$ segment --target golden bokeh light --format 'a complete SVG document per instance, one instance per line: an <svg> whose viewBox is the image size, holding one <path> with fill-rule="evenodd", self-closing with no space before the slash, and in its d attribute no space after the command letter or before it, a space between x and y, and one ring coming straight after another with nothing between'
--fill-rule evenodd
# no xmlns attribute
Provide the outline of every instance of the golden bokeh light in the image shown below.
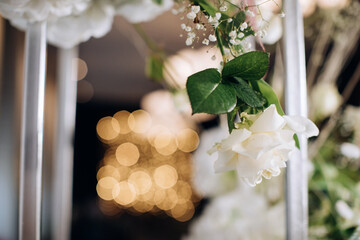
<svg viewBox="0 0 360 240"><path fill-rule="evenodd" d="M105 165L98 170L97 174L97 178L98 182L101 178L104 178L108 176L113 178L118 181L120 181L120 174L118 170L118 169L111 165Z"/></svg>
<svg viewBox="0 0 360 240"><path fill-rule="evenodd" d="M112 195L113 189L118 182L117 181L115 178L107 176L108 177L104 177L99 180L97 185L96 188L98 195L104 200L112 200L113 198L113 193Z"/></svg>
<svg viewBox="0 0 360 240"><path fill-rule="evenodd" d="M188 128L189 129L184 129L179 132L177 136L178 143L178 147L181 151L186 152L190 152L195 151L199 143L199 137L197 133L193 130Z"/></svg>
<svg viewBox="0 0 360 240"><path fill-rule="evenodd" d="M131 132L131 130L128 124L128 121L130 114L128 111L122 110L124 111L120 111L115 114L114 115L113 117L118 121L120 128L120 134L126 134L130 132Z"/></svg>
<svg viewBox="0 0 360 240"><path fill-rule="evenodd" d="M150 115L145 111L141 110L136 110L138 111L134 111L128 118L128 124L130 129L136 133L146 133L150 128L152 124L152 120Z"/></svg>
<svg viewBox="0 0 360 240"><path fill-rule="evenodd" d="M120 132L120 127L118 122L115 118L109 117L105 117L101 119L98 121L96 128L98 136L102 139L108 141L112 140L116 138Z"/></svg>
<svg viewBox="0 0 360 240"><path fill-rule="evenodd" d="M178 179L178 175L177 172L175 168L171 166L166 164L167 165L163 165L155 169L154 174L153 176L156 184L160 187L165 189L170 188L175 185Z"/></svg>
<svg viewBox="0 0 360 240"><path fill-rule="evenodd" d="M136 191L134 185L125 181L124 181L117 183L114 187L112 192L113 196L113 198L118 204L123 205L128 205L132 203L136 198Z"/></svg>
<svg viewBox="0 0 360 240"><path fill-rule="evenodd" d="M97 173L98 182L96 189L100 198L99 207L104 214L113 215L125 211L135 216L148 212L155 215L163 212L179 221L187 221L194 215L194 204L200 200L194 193L190 184L191 172L191 152L195 150L199 142L199 138L196 132L191 129L178 128L174 129L168 126L153 122L152 118L146 111L138 110L132 113L125 111L119 111L111 117L102 118L98 123L97 130L100 140L108 146Z"/></svg>
<svg viewBox="0 0 360 240"><path fill-rule="evenodd" d="M77 80L79 81L85 78L88 72L88 68L86 62L82 59L78 58L74 58L73 61L73 65L75 68L73 69L77 69Z"/></svg>
<svg viewBox="0 0 360 240"><path fill-rule="evenodd" d="M128 179L128 182L134 185L135 189L137 194L142 195L140 194L145 194L150 191L152 185L152 181L150 175L144 171L140 170L138 171L136 171L131 174Z"/></svg>
<svg viewBox="0 0 360 240"><path fill-rule="evenodd" d="M131 166L137 163L138 160L140 156L139 150L138 150L137 146L132 143L128 142L126 143L124 143L118 146L116 150L116 158L119 163L124 166Z"/></svg>

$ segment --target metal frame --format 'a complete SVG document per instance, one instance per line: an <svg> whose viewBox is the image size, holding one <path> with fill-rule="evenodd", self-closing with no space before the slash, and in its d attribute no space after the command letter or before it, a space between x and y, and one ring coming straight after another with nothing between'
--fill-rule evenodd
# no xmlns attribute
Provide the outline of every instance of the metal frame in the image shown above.
<svg viewBox="0 0 360 240"><path fill-rule="evenodd" d="M306 81L305 58L304 38L302 14L298 0L283 0L283 6L286 16L284 20L283 48L285 68L285 111L287 115L299 115L307 117L307 96ZM287 239L292 240L306 240L308 237L308 204L307 171L306 167L307 155L307 140L302 136L298 136L300 141L300 146L301 150L292 156L288 163L286 174L286 219Z"/></svg>
<svg viewBox="0 0 360 240"><path fill-rule="evenodd" d="M34 23L28 23L26 34L25 52L24 90L23 95L21 141L20 160L20 189L19 212L19 238L23 240L30 239L28 240L40 239L41 207L41 200L43 145L44 106L45 84L46 50L46 22L38 22Z"/></svg>

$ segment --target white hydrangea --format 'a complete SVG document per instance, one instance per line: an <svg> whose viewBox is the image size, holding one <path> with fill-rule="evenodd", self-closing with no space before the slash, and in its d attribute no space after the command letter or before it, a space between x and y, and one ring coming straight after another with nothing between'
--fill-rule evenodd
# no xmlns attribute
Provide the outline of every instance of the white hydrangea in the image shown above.
<svg viewBox="0 0 360 240"><path fill-rule="evenodd" d="M144 22L149 21L154 19L161 14L171 9L173 5L173 0L162 0L160 4L157 3L153 0L134 0L130 1L124 0L113 0L115 5L116 13L117 14L126 18L129 22L134 23Z"/></svg>
<svg viewBox="0 0 360 240"><path fill-rule="evenodd" d="M278 204L274 206L269 206L265 198L251 189L242 189L218 197L212 200L198 219L195 219L193 224L191 225L189 235L183 238L183 240L200 240L204 239L211 240L216 240L220 239L231 240L278 239L284 239L285 235L285 207L283 203Z"/></svg>
<svg viewBox="0 0 360 240"><path fill-rule="evenodd" d="M14 20L23 19L30 22L34 22L54 19L59 17L68 16L72 14L78 14L86 10L92 0L3 0L0 4L0 11L2 15L6 18L10 20Z"/></svg>
<svg viewBox="0 0 360 240"><path fill-rule="evenodd" d="M262 177L269 179L280 174L280 169L286 167L286 162L289 158L290 154L297 149L293 137L295 133L300 133L305 137L309 137L318 135L319 131L317 127L309 119L299 116L280 116L277 112L275 105L271 105L262 112L255 115L242 115L246 120L241 128L233 130L231 134L220 142L215 144L213 148L209 150L209 153L219 152L218 158L215 163L214 167L216 172L220 172L236 170L239 178L251 186L254 186L262 181Z"/></svg>

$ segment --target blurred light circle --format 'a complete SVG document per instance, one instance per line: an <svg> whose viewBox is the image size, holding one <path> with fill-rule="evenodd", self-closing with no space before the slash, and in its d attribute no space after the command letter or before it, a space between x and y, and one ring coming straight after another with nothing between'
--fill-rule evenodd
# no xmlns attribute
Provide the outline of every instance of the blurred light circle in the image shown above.
<svg viewBox="0 0 360 240"><path fill-rule="evenodd" d="M115 119L111 117L105 117L101 119L100 119L96 127L97 133L100 138L107 141L115 139L118 135L120 131L120 127L118 121Z"/></svg>
<svg viewBox="0 0 360 240"><path fill-rule="evenodd" d="M140 156L139 150L138 150L137 146L132 143L128 142L126 143L124 143L118 146L116 150L116 158L119 163L124 166L131 166L137 163L138 160Z"/></svg>
<svg viewBox="0 0 360 240"><path fill-rule="evenodd" d="M178 179L178 175L176 169L173 167L169 165L163 165L155 169L153 176L156 184L160 187L165 189L170 188L175 185Z"/></svg>
<svg viewBox="0 0 360 240"><path fill-rule="evenodd" d="M170 188L165 191L166 193L166 195L164 199L160 202L156 204L157 207L163 210L169 210L176 206L178 199L178 195L177 197L176 191L171 188Z"/></svg>
<svg viewBox="0 0 360 240"><path fill-rule="evenodd" d="M190 185L186 182L182 181L178 181L176 185L176 189L178 196L184 199L189 200L191 198L192 194L192 190Z"/></svg>
<svg viewBox="0 0 360 240"><path fill-rule="evenodd" d="M193 130L188 128L189 129L184 129L177 134L178 147L181 151L186 152L190 152L194 151L197 147L199 143L199 137L197 133Z"/></svg>
<svg viewBox="0 0 360 240"><path fill-rule="evenodd" d="M136 133L144 133L148 131L152 124L152 120L151 117L146 111L142 110L137 110L130 114L130 115L128 118L128 124L130 129Z"/></svg>
<svg viewBox="0 0 360 240"><path fill-rule="evenodd" d="M108 177L106 176L112 177L118 181L120 181L120 175L119 171L113 166L111 165L105 165L98 170L97 174L97 178L98 182L101 178Z"/></svg>
<svg viewBox="0 0 360 240"><path fill-rule="evenodd" d="M96 188L99 197L105 200L112 200L113 198L113 194L112 194L114 186L118 183L116 179L112 177L104 177L99 180L97 185Z"/></svg>
<svg viewBox="0 0 360 240"><path fill-rule="evenodd" d="M128 182L134 185L137 194L144 194L150 191L152 185L152 181L151 178L148 173L140 170L132 173L129 177Z"/></svg>
<svg viewBox="0 0 360 240"><path fill-rule="evenodd" d="M129 127L128 122L128 121L130 114L128 111L122 110L124 111L120 111L115 114L114 115L113 117L119 122L120 130L120 134L126 134L132 131L131 130Z"/></svg>
<svg viewBox="0 0 360 240"><path fill-rule="evenodd" d="M135 188L132 184L125 181L124 181L117 183L114 187L112 192L113 196L113 198L118 204L122 205L126 205L130 204L134 201L135 201L137 195L136 192Z"/></svg>
<svg viewBox="0 0 360 240"><path fill-rule="evenodd" d="M89 81L83 80L79 82L78 81L77 88L77 102L81 103L85 103L91 100L94 95L94 90L93 86Z"/></svg>
<svg viewBox="0 0 360 240"><path fill-rule="evenodd" d="M77 78L75 78L79 81L86 77L87 73L88 73L88 69L87 65L85 61L79 58L74 58L73 61L73 69L76 70L77 68Z"/></svg>
<svg viewBox="0 0 360 240"><path fill-rule="evenodd" d="M193 203L189 201L185 202L187 203L178 204L173 208L171 210L171 215L176 219L179 221L184 222L190 220L193 216L195 211Z"/></svg>

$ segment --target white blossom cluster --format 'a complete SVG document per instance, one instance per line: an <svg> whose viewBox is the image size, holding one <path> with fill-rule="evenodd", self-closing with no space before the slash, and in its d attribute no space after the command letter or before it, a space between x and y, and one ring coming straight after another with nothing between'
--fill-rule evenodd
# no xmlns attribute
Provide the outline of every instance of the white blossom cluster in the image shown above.
<svg viewBox="0 0 360 240"><path fill-rule="evenodd" d="M6 18L10 20L12 24L21 29L26 29L27 23L43 21L47 21L47 34L48 42L57 46L64 48L70 48L80 43L86 41L91 37L101 37L110 31L113 21L115 15L122 16L132 23L142 22L151 20L162 13L172 8L173 4L173 0L162 0L160 5L153 0L135 0L131 1L123 0L20 0L16 1L6 0L0 3L0 13Z"/></svg>

